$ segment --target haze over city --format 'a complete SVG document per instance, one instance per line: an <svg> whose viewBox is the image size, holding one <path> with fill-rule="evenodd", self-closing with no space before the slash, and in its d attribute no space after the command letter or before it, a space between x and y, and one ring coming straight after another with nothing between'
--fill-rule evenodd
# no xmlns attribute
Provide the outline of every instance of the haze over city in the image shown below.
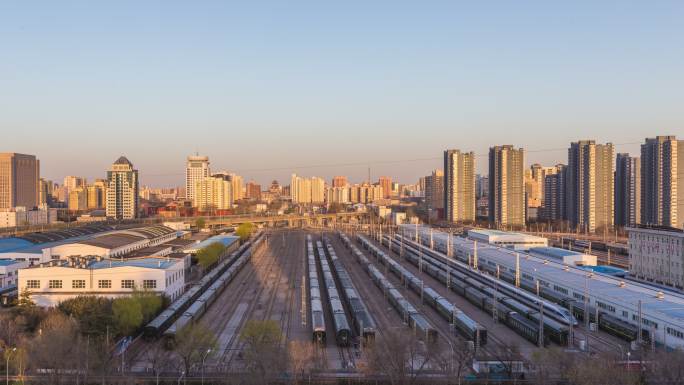
<svg viewBox="0 0 684 385"><path fill-rule="evenodd" d="M297 166L362 163L430 158L434 160L372 165L374 175L390 174L404 183L413 182L427 170L439 166L439 151L452 147L484 154L492 143L509 143L529 149L560 149L536 153L528 150L530 163L552 164L564 160L566 143L585 138L622 143L637 143L656 132L667 134L682 132L681 116L683 7L679 1L649 3L587 2L552 4L545 2L471 4L456 2L347 2L343 4L260 2L145 3L135 2L97 3L79 2L3 3L0 14L0 37L3 59L0 65L2 150L41 154L44 176L58 181L70 174L97 178L112 160L125 153L141 171L142 183L157 187L182 183L183 158L196 151L210 156L214 166L237 171L264 184L274 178L284 181ZM354 167L319 167L309 173L329 177L343 172L358 182L366 178L366 165ZM635 144L616 149L633 153L639 148ZM485 162L478 162L479 173L486 169Z"/></svg>

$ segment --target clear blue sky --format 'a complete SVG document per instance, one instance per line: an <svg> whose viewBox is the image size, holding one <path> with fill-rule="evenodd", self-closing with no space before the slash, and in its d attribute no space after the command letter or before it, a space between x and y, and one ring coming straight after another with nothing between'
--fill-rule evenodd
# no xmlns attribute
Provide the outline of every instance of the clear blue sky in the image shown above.
<svg viewBox="0 0 684 385"><path fill-rule="evenodd" d="M357 165L293 169L289 166L361 163L385 160L428 159L410 162L373 164L373 178L386 173L408 183L440 165L441 150L451 147L485 154L489 145L509 143L532 150L557 149L529 153L528 162L565 163L568 142L584 138L630 144L658 134L684 134L684 1L595 1L502 1L498 2L360 1L331 2L261 1L157 1L0 1L0 150L37 154L42 162L42 175L57 180L68 174L99 178L117 157L124 153L140 170L143 183L153 185L181 184L185 156L194 151L209 155L214 168L235 170L261 182L286 179L293 170L305 175L347 174L355 181L366 177L366 166ZM638 144L617 146L620 151L637 152ZM481 156L477 169L484 172L487 159Z"/></svg>

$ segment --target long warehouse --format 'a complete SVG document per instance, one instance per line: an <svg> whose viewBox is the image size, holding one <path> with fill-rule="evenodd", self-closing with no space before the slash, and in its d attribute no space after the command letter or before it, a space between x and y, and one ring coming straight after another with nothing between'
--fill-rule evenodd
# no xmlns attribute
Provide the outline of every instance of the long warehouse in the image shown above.
<svg viewBox="0 0 684 385"><path fill-rule="evenodd" d="M684 296L670 292L663 292L644 284L623 281L606 275L591 272L549 260L540 259L529 254L455 236L423 226L402 225L403 233L412 239L419 233L423 245L429 246L432 241L435 249L446 254L450 248L455 252L454 256L469 260L481 267L498 267L500 271L515 274L516 258L519 262L520 279L533 282L554 291L560 295L584 302L586 296L588 304L597 307L600 312L612 315L639 327L641 317L641 328L655 338L655 342L675 348L684 348Z"/></svg>

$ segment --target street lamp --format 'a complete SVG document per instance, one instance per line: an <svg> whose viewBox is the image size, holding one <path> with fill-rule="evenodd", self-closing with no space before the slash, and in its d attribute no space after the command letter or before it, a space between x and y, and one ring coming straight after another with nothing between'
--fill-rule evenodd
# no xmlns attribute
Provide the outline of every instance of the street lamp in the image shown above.
<svg viewBox="0 0 684 385"><path fill-rule="evenodd" d="M16 351L16 347L8 351L6 351L7 358L6 361L6 384L9 385L9 362L11 354L12 353Z"/></svg>
<svg viewBox="0 0 684 385"><path fill-rule="evenodd" d="M204 379L205 361L206 357L212 352L211 348L210 348L208 349L207 349L206 353L203 357L202 359L202 363L201 372L202 370L201 377L201 384L203 385L204 383Z"/></svg>

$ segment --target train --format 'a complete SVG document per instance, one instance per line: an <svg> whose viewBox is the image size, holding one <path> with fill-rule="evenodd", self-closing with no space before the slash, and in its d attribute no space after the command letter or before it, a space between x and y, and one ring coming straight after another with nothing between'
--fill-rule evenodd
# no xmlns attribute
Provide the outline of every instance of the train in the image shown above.
<svg viewBox="0 0 684 385"><path fill-rule="evenodd" d="M456 265L441 263L426 253L420 254L413 244L404 240L404 255L407 260L417 266L422 263L422 271L446 285L448 278L449 288L486 312L492 314L495 295L498 303L497 310L497 318L501 320L510 328L529 341L535 344L548 344L549 339L562 345L567 344L569 331L567 326L556 319L564 319L562 312L554 313L558 318L543 316L544 332L540 342L538 309L539 305L538 299L534 305L526 304L524 305L516 299L521 298L508 293L516 294L514 290L501 291L503 283L497 281L493 285L489 279L478 280L479 274L460 269ZM551 310L544 306L545 310L553 311L558 310L556 305ZM398 242L388 238L384 241ZM573 318L570 322L577 322Z"/></svg>
<svg viewBox="0 0 684 385"><path fill-rule="evenodd" d="M334 279L321 241L316 241L316 247L318 254L318 260L320 264L323 277L325 291L327 292L328 302L332 316L333 325L335 330L335 341L338 346L345 347L351 345L352 332L347 319L346 312L343 305Z"/></svg>
<svg viewBox="0 0 684 385"><path fill-rule="evenodd" d="M363 270L367 272L376 286L386 294L388 299L395 309L401 315L404 322L417 332L419 336L429 343L435 343L438 339L438 332L431 323L408 302L401 294L368 259L356 246L352 244L346 236L342 237L344 244L351 249L358 262L362 265Z"/></svg>
<svg viewBox="0 0 684 385"><path fill-rule="evenodd" d="M477 271L473 271L470 267L452 259L448 259L443 255L425 246L404 238L403 243L403 247L413 256L414 264L423 262L423 266L430 264L444 271L448 269L451 273L452 277L464 281L470 285L497 287L501 292L522 302L534 309L536 309L543 305L544 315L557 321L568 325L572 324L574 326L578 325L577 320L569 310L552 302L543 299L517 287L507 282L503 282L490 275L482 274ZM493 275L497 273L496 269L492 266L483 265L482 268ZM392 242L398 244L402 236L396 235ZM388 241L389 237L382 240Z"/></svg>
<svg viewBox="0 0 684 385"><path fill-rule="evenodd" d="M364 343L368 344L374 341L376 330L376 324L374 320L360 296L348 272L336 254L328 238L323 238L331 261L331 270L336 279L339 286L343 301L347 308L353 324L355 332L362 337Z"/></svg>
<svg viewBox="0 0 684 385"><path fill-rule="evenodd" d="M325 345L326 339L326 327L323 307L321 299L320 290L317 271L318 269L312 243L311 235L307 235L307 249L308 271L309 277L308 281L309 285L310 311L311 317L312 337L312 341L320 345Z"/></svg>
<svg viewBox="0 0 684 385"><path fill-rule="evenodd" d="M252 251L262 240L262 234L258 233L251 241L246 242L221 262L194 285L145 326L143 330L143 337L149 340L153 340L162 336L166 339L166 348L171 348L175 341L175 334L188 324L199 319L222 291L251 257Z"/></svg>
<svg viewBox="0 0 684 385"><path fill-rule="evenodd" d="M547 300L553 304L545 303L544 310L555 309L559 312L572 314L574 319L598 324L598 328L610 334L630 342L639 339L639 326L626 321L592 305L584 303L584 294L577 298L569 296L533 281L527 274L521 274L519 283L522 290L518 290L527 298L534 298L539 297ZM513 270L504 266L498 266L481 254L479 258L478 268L501 279L496 282L505 281L507 287L515 287L515 275ZM648 343L652 337L651 332L646 324L641 329L641 340ZM438 240L434 242L436 251L446 252L447 248L444 242ZM455 255L461 262L468 263L466 253L456 252ZM422 250L435 254L438 253L422 246ZM597 244L601 243L592 242L592 247ZM442 259L446 259L445 255L441 255ZM572 325L578 325L577 320ZM558 317L550 317L554 320Z"/></svg>
<svg viewBox="0 0 684 385"><path fill-rule="evenodd" d="M365 238L358 235L359 242L367 249L384 265L388 266L389 270L394 273L411 289L423 297L423 298L448 321L453 323L462 334L478 346L484 346L487 341L487 332L486 328L474 321L454 305L444 298L431 288L426 286L423 281L418 278ZM444 312L448 308L449 313Z"/></svg>

